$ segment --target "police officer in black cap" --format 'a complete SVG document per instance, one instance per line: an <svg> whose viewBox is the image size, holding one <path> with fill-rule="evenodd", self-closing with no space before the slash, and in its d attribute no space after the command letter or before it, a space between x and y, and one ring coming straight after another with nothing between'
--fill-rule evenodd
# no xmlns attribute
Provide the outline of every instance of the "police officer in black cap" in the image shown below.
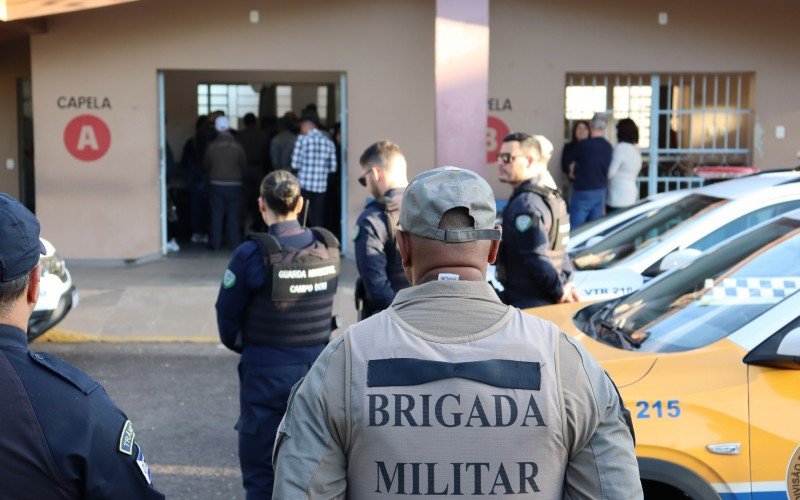
<svg viewBox="0 0 800 500"><path fill-rule="evenodd" d="M46 251L39 239L40 226L34 215L13 198L0 193L0 497L12 499L163 499L163 495L152 487L152 477L130 421L112 401L102 386L88 375L51 354L28 351L26 331L27 325L38 298L40 269L38 256Z"/></svg>
<svg viewBox="0 0 800 500"><path fill-rule="evenodd" d="M241 353L240 371L240 417L236 427L239 433L239 459L248 500L272 498L273 476L271 456L277 428L285 412L290 390L305 374L328 342L332 328L332 311L339 273L339 243L332 233L322 228L304 229L297 220L304 206L298 180L288 171L278 170L267 175L261 183L258 205L269 233L255 233L235 250L224 276L216 304L218 328L222 343L231 350Z"/></svg>
<svg viewBox="0 0 800 500"><path fill-rule="evenodd" d="M360 215L356 224L354 237L356 254L356 262L359 273L355 295L359 321L365 319L387 308L391 303L398 291L409 286L396 245L395 232L403 193L408 183L406 161L398 145L388 140L383 140L373 144L364 151L360 160L363 173L358 182L368 189L373 198Z"/></svg>
<svg viewBox="0 0 800 500"><path fill-rule="evenodd" d="M552 144L545 136L516 133L505 136L498 159L499 181L512 185L513 191L502 217L503 236L496 264L497 277L504 287L503 298L505 303L521 308L576 301L578 297L571 281L572 265L565 251L570 229L569 218L565 202L558 191L547 167L553 148Z"/></svg>

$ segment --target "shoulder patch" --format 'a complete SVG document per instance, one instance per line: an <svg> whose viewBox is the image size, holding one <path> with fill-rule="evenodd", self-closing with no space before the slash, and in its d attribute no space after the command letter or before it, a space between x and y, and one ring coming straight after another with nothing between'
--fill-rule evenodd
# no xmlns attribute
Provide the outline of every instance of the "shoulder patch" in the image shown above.
<svg viewBox="0 0 800 500"><path fill-rule="evenodd" d="M81 370L57 357L47 353L29 351L29 355L33 360L37 364L44 367L70 383L86 395L88 395L101 385L90 376Z"/></svg>
<svg viewBox="0 0 800 500"><path fill-rule="evenodd" d="M133 452L133 448L135 436L135 433L132 426L132 422L130 420L126 420L120 435L119 444L119 452L132 456Z"/></svg>
<svg viewBox="0 0 800 500"><path fill-rule="evenodd" d="M148 484L152 484L152 475L149 467L146 462L140 445L136 442L137 452L136 462L139 468Z"/></svg>
<svg viewBox="0 0 800 500"><path fill-rule="evenodd" d="M532 220L531 216L524 214L525 215L520 215L516 217L515 222L515 226L518 231L524 233L532 227Z"/></svg>
<svg viewBox="0 0 800 500"><path fill-rule="evenodd" d="M357 240L360 234L360 227L357 223L354 228L354 232L353 241Z"/></svg>
<svg viewBox="0 0 800 500"><path fill-rule="evenodd" d="M226 269L223 278L222 285L223 283L223 288L228 289L232 288L236 282L236 276L230 269Z"/></svg>

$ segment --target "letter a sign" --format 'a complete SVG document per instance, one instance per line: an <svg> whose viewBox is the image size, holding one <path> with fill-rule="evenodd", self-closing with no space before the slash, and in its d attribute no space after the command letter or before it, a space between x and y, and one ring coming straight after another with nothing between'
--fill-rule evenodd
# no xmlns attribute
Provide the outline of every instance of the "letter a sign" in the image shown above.
<svg viewBox="0 0 800 500"><path fill-rule="evenodd" d="M110 130L104 121L93 115L85 114L72 119L67 125L64 132L64 142L67 149L71 155L79 160L86 161L94 161L104 156L107 152L110 146L111 138Z"/></svg>

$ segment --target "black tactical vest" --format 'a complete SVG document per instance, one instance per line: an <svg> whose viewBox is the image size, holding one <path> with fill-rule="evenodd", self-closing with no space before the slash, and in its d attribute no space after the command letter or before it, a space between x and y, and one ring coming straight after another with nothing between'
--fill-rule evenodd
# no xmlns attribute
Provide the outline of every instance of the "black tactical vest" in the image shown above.
<svg viewBox="0 0 800 500"><path fill-rule="evenodd" d="M396 292L409 286L402 263L402 259L397 247L395 231L398 224L402 195L391 197L384 195L375 201L383 207L383 212L386 218L386 226L388 237L384 245L384 252L386 259L386 272L392 288ZM379 307L368 299L362 279L358 277L356 281L355 294L355 301L359 322L381 311L383 307Z"/></svg>
<svg viewBox="0 0 800 500"><path fill-rule="evenodd" d="M547 255L555 269L560 273L563 271L563 265L565 257L565 250L569 237L569 215L566 203L558 190L553 189L528 182L522 185L518 190L513 193L506 206L509 207L516 197L525 192L535 193L541 197L550 212L551 224L548 233L548 248ZM498 280L506 284L508 277L505 267L504 259L500 255L496 264Z"/></svg>
<svg viewBox="0 0 800 500"><path fill-rule="evenodd" d="M331 330L333 301L336 291L340 266L339 255L339 242L333 234L322 228L310 228L317 241L303 249L282 247L274 236L267 233L258 233L250 236L259 246L264 260L266 275L265 285L253 296L245 312L243 335L244 344L282 346L305 346L328 342Z"/></svg>
<svg viewBox="0 0 800 500"><path fill-rule="evenodd" d="M395 230L398 224L401 197L391 197L383 196L377 201L384 206L384 211L387 221L387 228L389 237L385 246L385 252L387 260L387 275L395 291L408 287L408 282L402 264L402 259L397 248Z"/></svg>

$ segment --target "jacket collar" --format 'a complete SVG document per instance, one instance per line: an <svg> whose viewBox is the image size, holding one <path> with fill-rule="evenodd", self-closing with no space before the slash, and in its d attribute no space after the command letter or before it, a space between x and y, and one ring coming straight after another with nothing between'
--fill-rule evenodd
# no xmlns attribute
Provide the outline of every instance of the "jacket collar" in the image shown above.
<svg viewBox="0 0 800 500"><path fill-rule="evenodd" d="M0 347L6 347L19 348L27 350L28 346L27 341L27 335L24 331L10 325L0 324Z"/></svg>

